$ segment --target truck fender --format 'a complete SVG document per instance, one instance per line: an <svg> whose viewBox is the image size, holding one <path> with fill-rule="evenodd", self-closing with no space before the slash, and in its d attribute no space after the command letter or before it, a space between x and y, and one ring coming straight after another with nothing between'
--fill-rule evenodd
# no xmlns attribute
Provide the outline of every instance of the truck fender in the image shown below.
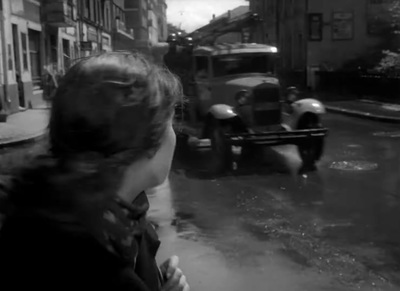
<svg viewBox="0 0 400 291"><path fill-rule="evenodd" d="M297 101L292 104L292 113L286 118L285 123L288 127L293 129L296 128L300 118L306 113L310 113L314 114L318 116L319 115L325 114L326 112L325 108L321 102L315 99L307 98L309 99L302 99Z"/></svg>
<svg viewBox="0 0 400 291"><path fill-rule="evenodd" d="M237 116L237 114L234 109L234 108L228 105L222 104L215 104L209 109L208 113L212 115L215 119L222 120L229 119Z"/></svg>
<svg viewBox="0 0 400 291"><path fill-rule="evenodd" d="M297 101L293 103L292 108L293 106L294 113L300 116L307 112L314 113L318 115L321 114L325 114L326 112L324 105L319 101L315 99L307 98L309 99L302 99Z"/></svg>

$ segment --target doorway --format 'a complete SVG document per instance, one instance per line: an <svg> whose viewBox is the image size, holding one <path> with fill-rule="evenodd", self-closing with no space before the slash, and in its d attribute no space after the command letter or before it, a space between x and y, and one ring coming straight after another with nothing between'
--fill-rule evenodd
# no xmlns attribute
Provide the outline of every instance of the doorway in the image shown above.
<svg viewBox="0 0 400 291"><path fill-rule="evenodd" d="M69 69L71 61L70 40L64 39L62 41L63 50L64 68L64 72Z"/></svg>
<svg viewBox="0 0 400 291"><path fill-rule="evenodd" d="M19 105L20 109L24 109L26 107L25 100L24 88L22 80L22 73L21 66L20 53L19 55L20 49L19 38L18 27L16 24L12 24L13 46L14 57L15 69L15 76L17 84L18 91Z"/></svg>

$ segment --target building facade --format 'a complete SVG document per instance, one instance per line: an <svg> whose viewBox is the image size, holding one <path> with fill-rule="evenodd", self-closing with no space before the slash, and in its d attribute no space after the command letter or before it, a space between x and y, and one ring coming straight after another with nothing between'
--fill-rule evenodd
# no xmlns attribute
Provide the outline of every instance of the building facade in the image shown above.
<svg viewBox="0 0 400 291"><path fill-rule="evenodd" d="M56 1L46 0L42 2L42 23L44 34L43 33L46 55L44 65L49 70L53 72L64 72L70 65L72 61L80 56L79 49L79 24L78 26L79 9L77 0L73 1Z"/></svg>
<svg viewBox="0 0 400 291"><path fill-rule="evenodd" d="M2 66L1 70L2 74L1 78L2 94L1 110L10 113L18 112L21 109L39 106L42 99L41 77L42 65L44 61L44 46L41 21L41 2L32 0L1 0L1 54Z"/></svg>
<svg viewBox="0 0 400 291"><path fill-rule="evenodd" d="M157 26L158 28L158 42L164 42L167 40L168 36L168 32L167 15L166 16L167 11L167 7L166 0L159 0L156 7Z"/></svg>
<svg viewBox="0 0 400 291"><path fill-rule="evenodd" d="M255 41L278 46L281 53L281 69L285 72L297 72L298 76L303 75L305 83L312 88L316 87L315 71L322 70L338 70L353 60L369 54L383 41L379 35L382 12L391 0L355 0L351 1L343 0L332 1L328 0L249 0L251 11L259 14L263 20L253 31Z"/></svg>
<svg viewBox="0 0 400 291"><path fill-rule="evenodd" d="M113 44L115 50L131 50L134 46L134 41L135 37L133 28L129 26L129 14L126 9L127 1L123 0L113 0L111 4L111 13L112 19L111 23L113 35Z"/></svg>
<svg viewBox="0 0 400 291"><path fill-rule="evenodd" d="M165 0L0 0L0 115L6 115L30 108L40 107L45 104L46 96L43 96L43 86L46 75L49 71L56 75L62 75L78 59L102 52L116 50L128 50L146 48L144 52L157 56L167 52L167 46L163 43L167 38L167 27L166 12L167 6Z"/></svg>
<svg viewBox="0 0 400 291"><path fill-rule="evenodd" d="M161 42L165 42L168 36L167 29L166 11L167 7L166 0L125 0L125 4L128 22L127 25L129 28L133 28L135 35L135 46L144 50L148 50L153 46Z"/></svg>

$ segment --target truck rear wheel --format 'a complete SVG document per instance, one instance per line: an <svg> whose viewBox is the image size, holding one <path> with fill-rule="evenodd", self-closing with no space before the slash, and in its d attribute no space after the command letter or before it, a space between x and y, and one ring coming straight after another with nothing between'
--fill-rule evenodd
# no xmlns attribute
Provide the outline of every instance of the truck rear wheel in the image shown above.
<svg viewBox="0 0 400 291"><path fill-rule="evenodd" d="M318 160L319 161L322 156L324 148L324 138L322 137L317 139L310 139L302 141L298 146L299 155L302 160L304 169L315 170L316 167L315 164ZM307 113L302 117L300 119L298 125L298 130L313 129L317 129L322 128L322 126L318 116L315 114Z"/></svg>

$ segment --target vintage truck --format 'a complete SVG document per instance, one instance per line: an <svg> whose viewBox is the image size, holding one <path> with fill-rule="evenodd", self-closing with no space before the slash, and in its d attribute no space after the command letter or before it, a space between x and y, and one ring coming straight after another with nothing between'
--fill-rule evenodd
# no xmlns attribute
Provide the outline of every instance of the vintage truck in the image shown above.
<svg viewBox="0 0 400 291"><path fill-rule="evenodd" d="M180 107L177 111L176 131L182 141L188 141L192 144L207 145L207 140L213 151L217 172L236 168L237 157L247 148L257 146L270 146L288 144L293 144L297 146L304 168L315 169L315 164L323 155L324 140L328 130L321 125L321 118L325 111L323 104L317 100L309 99L293 100L293 93L288 100L282 89L276 73L276 59L279 51L276 47L260 44L219 44L194 48L190 55L192 60L190 76L190 88L185 105Z"/></svg>

